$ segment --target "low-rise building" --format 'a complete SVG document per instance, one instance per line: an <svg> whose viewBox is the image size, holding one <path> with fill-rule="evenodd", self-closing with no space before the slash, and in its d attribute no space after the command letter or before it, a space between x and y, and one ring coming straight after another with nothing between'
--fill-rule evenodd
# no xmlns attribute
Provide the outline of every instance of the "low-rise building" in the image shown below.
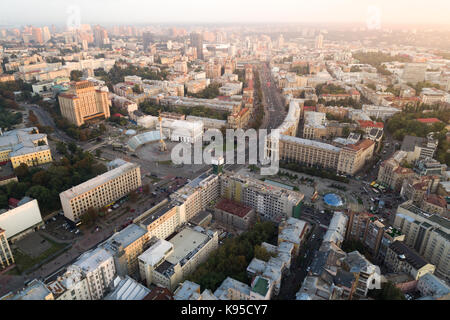
<svg viewBox="0 0 450 320"><path fill-rule="evenodd" d="M340 247L345 238L346 230L347 226L348 218L343 212L335 212L331 220L326 233L323 238L323 242L332 242L336 244L336 245Z"/></svg>
<svg viewBox="0 0 450 320"><path fill-rule="evenodd" d="M445 282L441 280L431 273L427 273L420 277L417 283L417 289L423 297L430 297L436 300L450 300L450 288Z"/></svg>
<svg viewBox="0 0 450 320"><path fill-rule="evenodd" d="M17 207L7 210L2 209L0 212L0 228L4 230L4 235L8 241L13 242L38 229L43 223L41 214L37 200L25 196L20 202L19 200Z"/></svg>
<svg viewBox="0 0 450 320"><path fill-rule="evenodd" d="M310 228L308 223L302 220L291 217L281 222L279 226L278 239L278 246L283 242L293 243L294 249L293 254L298 255L300 248L304 241L305 237L307 233Z"/></svg>
<svg viewBox="0 0 450 320"><path fill-rule="evenodd" d="M190 281L186 280L180 284L174 293L174 300L217 300L217 298L209 289L205 289L202 294L200 290L200 285Z"/></svg>
<svg viewBox="0 0 450 320"><path fill-rule="evenodd" d="M41 280L34 279L24 288L16 294L10 295L5 300L54 300L53 294L46 286Z"/></svg>
<svg viewBox="0 0 450 320"><path fill-rule="evenodd" d="M242 204L236 202L232 200L227 199L223 199L217 203L215 207L214 214L215 219L229 226L244 230L248 229L252 226L256 219L255 210Z"/></svg>
<svg viewBox="0 0 450 320"><path fill-rule="evenodd" d="M391 270L396 273L403 272L411 275L416 281L425 274L428 273L433 273L435 269L434 265L428 263L421 257L406 245L402 242L398 241L394 241L389 247L387 251L386 256L384 261L386 266Z"/></svg>
<svg viewBox="0 0 450 320"><path fill-rule="evenodd" d="M151 290L146 287L130 277L126 276L122 278L119 276L113 280L112 288L113 286L112 290L103 300L119 300L123 301L132 300L142 300L149 294Z"/></svg>
<svg viewBox="0 0 450 320"><path fill-rule="evenodd" d="M407 156L406 161L411 163L417 160L420 160L428 158L433 158L438 146L438 140L434 138L432 134L431 134L426 138L411 136L405 136L400 150L406 152Z"/></svg>
<svg viewBox="0 0 450 320"><path fill-rule="evenodd" d="M186 227L172 238L168 241L160 239L155 242L149 249L139 256L139 267L141 279L145 281L148 287L152 283L167 288L172 291L201 263L208 257L210 253L218 247L218 232L204 231L202 232Z"/></svg>

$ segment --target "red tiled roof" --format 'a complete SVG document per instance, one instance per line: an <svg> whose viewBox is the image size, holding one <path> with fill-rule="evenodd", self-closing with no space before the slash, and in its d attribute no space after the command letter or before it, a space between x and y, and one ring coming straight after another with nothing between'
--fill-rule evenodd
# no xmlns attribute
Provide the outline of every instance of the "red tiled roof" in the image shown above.
<svg viewBox="0 0 450 320"><path fill-rule="evenodd" d="M349 94L323 94L320 96L327 97L348 97L351 95Z"/></svg>
<svg viewBox="0 0 450 320"><path fill-rule="evenodd" d="M360 127L366 128L370 127L379 128L384 128L384 124L381 122L375 122L367 120L358 120L358 122L360 125Z"/></svg>
<svg viewBox="0 0 450 320"><path fill-rule="evenodd" d="M441 207L446 208L447 204L445 199L442 196L431 194L424 198L424 201L435 205Z"/></svg>
<svg viewBox="0 0 450 320"><path fill-rule="evenodd" d="M442 122L439 119L435 118L420 118L416 120L422 123L428 124L429 123L433 123Z"/></svg>
<svg viewBox="0 0 450 320"><path fill-rule="evenodd" d="M241 217L241 218L248 214L252 209L240 203L227 199L222 199L216 206L217 209L230 213L237 216Z"/></svg>
<svg viewBox="0 0 450 320"><path fill-rule="evenodd" d="M356 151L363 149L366 149L373 145L375 142L371 140L367 139L366 139L354 144L345 146L348 148L352 149Z"/></svg>
<svg viewBox="0 0 450 320"><path fill-rule="evenodd" d="M10 206L17 207L17 206L20 201L20 200L13 198L9 198L8 202Z"/></svg>

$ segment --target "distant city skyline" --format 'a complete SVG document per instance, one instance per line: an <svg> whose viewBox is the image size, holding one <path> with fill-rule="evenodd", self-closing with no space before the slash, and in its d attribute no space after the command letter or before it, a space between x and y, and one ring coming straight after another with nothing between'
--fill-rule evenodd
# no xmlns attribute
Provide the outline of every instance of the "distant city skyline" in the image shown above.
<svg viewBox="0 0 450 320"><path fill-rule="evenodd" d="M136 0L98 0L92 1L42 0L38 2L27 0L17 0L3 7L0 16L0 25L21 25L26 24L47 25L52 24L64 26L74 13L79 11L79 21L83 24L142 24L165 23L303 23L349 23L366 24L377 23L382 27L386 25L450 25L448 14L450 10L450 2L443 0L416 1L398 0L394 1L386 0L318 0L314 1L292 0L281 0L275 2L269 0L247 1L230 0L220 4L215 1L199 0L190 2L179 0L170 0L159 2Z"/></svg>

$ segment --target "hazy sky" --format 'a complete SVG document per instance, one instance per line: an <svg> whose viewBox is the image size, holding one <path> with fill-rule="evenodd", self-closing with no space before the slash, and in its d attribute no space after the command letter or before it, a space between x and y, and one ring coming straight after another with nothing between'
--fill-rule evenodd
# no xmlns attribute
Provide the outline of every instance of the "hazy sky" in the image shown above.
<svg viewBox="0 0 450 320"><path fill-rule="evenodd" d="M0 24L65 24L70 18L70 13L79 10L81 23L126 23L133 24L168 22L219 22L283 22L306 23L315 22L319 23L330 22L355 22L364 23L373 18L379 16L381 24L450 24L450 0L444 0L219 0L87 0L1 0Z"/></svg>

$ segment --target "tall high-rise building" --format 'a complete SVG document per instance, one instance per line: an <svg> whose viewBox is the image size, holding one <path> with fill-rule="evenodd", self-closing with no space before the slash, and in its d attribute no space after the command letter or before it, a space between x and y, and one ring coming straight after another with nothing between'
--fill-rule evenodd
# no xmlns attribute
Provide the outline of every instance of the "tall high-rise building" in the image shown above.
<svg viewBox="0 0 450 320"><path fill-rule="evenodd" d="M88 41L84 39L83 41L82 39L82 47L83 51L87 51L88 49Z"/></svg>
<svg viewBox="0 0 450 320"><path fill-rule="evenodd" d="M147 51L152 43L154 42L154 37L152 32L144 32L143 35L143 46L145 51Z"/></svg>
<svg viewBox="0 0 450 320"><path fill-rule="evenodd" d="M35 43L40 44L44 43L43 42L42 30L39 28L32 28L32 37Z"/></svg>
<svg viewBox="0 0 450 320"><path fill-rule="evenodd" d="M191 47L192 47L196 48L197 52L197 58L201 60L205 59L204 58L203 53L203 37L201 33L191 33L190 37Z"/></svg>
<svg viewBox="0 0 450 320"><path fill-rule="evenodd" d="M320 34L316 37L315 42L315 48L317 49L321 49L323 48L323 44L324 36L321 34Z"/></svg>
<svg viewBox="0 0 450 320"><path fill-rule="evenodd" d="M62 115L72 123L77 126L80 126L89 120L97 118L110 118L110 113L107 92L96 90L94 84L88 81L71 82L71 87L66 93L60 94L58 98Z"/></svg>
<svg viewBox="0 0 450 320"><path fill-rule="evenodd" d="M94 38L95 46L98 47L103 47L104 45L109 43L108 33L107 33L106 29L105 29L100 26L96 26L94 29Z"/></svg>
<svg viewBox="0 0 450 320"><path fill-rule="evenodd" d="M51 35L48 27L46 26L45 25L42 29L43 33L43 41L45 42L47 42L51 39Z"/></svg>

